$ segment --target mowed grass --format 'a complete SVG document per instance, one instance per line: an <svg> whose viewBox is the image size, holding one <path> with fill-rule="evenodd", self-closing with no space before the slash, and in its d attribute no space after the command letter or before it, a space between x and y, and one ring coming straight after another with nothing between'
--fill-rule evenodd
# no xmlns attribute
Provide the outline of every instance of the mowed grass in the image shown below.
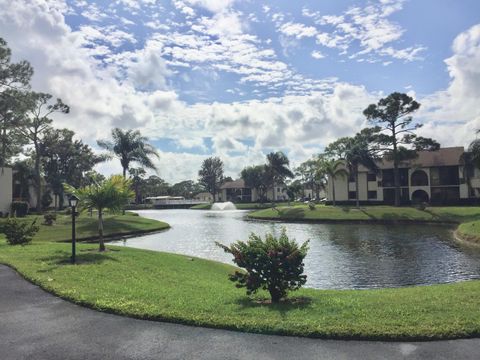
<svg viewBox="0 0 480 360"><path fill-rule="evenodd" d="M274 209L270 208L253 212L248 215L252 218L261 219L282 220L347 221L411 221L453 223L458 223L480 219L480 207L429 207L423 210L412 207L372 206L366 206L358 208L354 207L317 205L314 210L310 210L308 206L304 205L298 205L289 207L279 206Z"/></svg>
<svg viewBox="0 0 480 360"><path fill-rule="evenodd" d="M480 220L478 221L472 221L460 224L458 228L457 233L460 237L461 238L465 240L476 244L480 244Z"/></svg>
<svg viewBox="0 0 480 360"><path fill-rule="evenodd" d="M26 246L9 246L0 238L0 262L12 266L28 279L49 291L71 301L100 310L146 319L162 320L190 324L255 332L331 338L382 339L439 339L476 336L480 335L480 280L453 284L393 289L346 291L303 289L290 295L302 301L270 305L248 298L242 289L237 289L228 279L228 274L235 269L231 266L206 260L178 255L120 247L108 246L109 251L102 253L96 251L97 247L92 244L80 244L77 251L78 265L68 264L70 253L69 243L34 242ZM257 300L267 296L263 293L256 296Z"/></svg>
<svg viewBox="0 0 480 360"><path fill-rule="evenodd" d="M104 237L121 236L145 232L158 231L166 229L170 226L167 223L138 216L136 214L127 212L125 215L106 215L104 218ZM43 216L31 215L25 218L18 218L19 221L33 222L36 218L36 224L40 226L40 230L34 237L33 241L65 241L71 239L71 230L72 224L71 215L57 214L57 221L51 226L43 224L44 220ZM91 218L88 214L81 214L76 220L76 236L78 240L86 239L90 239L98 237L98 220L95 212ZM0 220L5 222L5 219Z"/></svg>

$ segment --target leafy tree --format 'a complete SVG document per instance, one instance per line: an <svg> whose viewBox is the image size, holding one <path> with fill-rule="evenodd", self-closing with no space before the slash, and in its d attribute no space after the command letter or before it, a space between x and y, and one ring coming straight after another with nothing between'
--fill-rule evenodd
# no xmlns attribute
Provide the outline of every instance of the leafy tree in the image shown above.
<svg viewBox="0 0 480 360"><path fill-rule="evenodd" d="M4 166L8 159L20 153L21 147L24 143L15 130L19 128L21 119L25 110L23 101L24 95L24 91L28 90L30 86L30 80L33 74L33 69L27 61L22 61L15 63L11 63L11 50L4 39L0 37L0 167Z"/></svg>
<svg viewBox="0 0 480 360"><path fill-rule="evenodd" d="M0 88L5 90L10 89L28 89L30 80L33 74L33 69L30 64L30 63L24 60L17 63L11 63L11 49L7 47L7 42L2 38L0 38Z"/></svg>
<svg viewBox="0 0 480 360"><path fill-rule="evenodd" d="M82 188L76 189L72 186L65 184L65 192L76 195L80 200L80 206L91 209L97 209L98 214L99 251L105 251L105 246L103 236L103 217L104 211L108 209L113 212L120 210L125 206L134 195L131 189L131 181L119 175L114 175L100 183L90 185Z"/></svg>
<svg viewBox="0 0 480 360"><path fill-rule="evenodd" d="M475 139L470 143L468 148L468 152L470 155L470 161L476 166L474 167L480 168L480 139ZM476 134L480 133L480 130L477 130Z"/></svg>
<svg viewBox="0 0 480 360"><path fill-rule="evenodd" d="M94 170L90 170L85 173L80 182L80 187L84 187L90 185L103 182L106 179L104 175Z"/></svg>
<svg viewBox="0 0 480 360"><path fill-rule="evenodd" d="M308 241L299 246L295 241L289 239L284 228L280 236L277 238L272 234L267 234L264 240L259 236L252 233L247 242L239 241L228 246L216 242L217 246L221 247L224 251L233 255L235 264L240 267L245 269L246 272L237 271L230 276L230 280L237 283L238 288L246 288L248 295L255 293L260 289L267 290L270 294L272 303L278 303L282 298L286 297L288 291L296 290L306 283L306 275L303 275L304 267L303 261L308 251Z"/></svg>
<svg viewBox="0 0 480 360"><path fill-rule="evenodd" d="M289 159L284 153L279 151L280 152L272 152L267 155L267 159L266 170L267 178L272 189L272 197L274 193L275 184L280 183L284 183L286 178L292 178L295 176L289 168Z"/></svg>
<svg viewBox="0 0 480 360"><path fill-rule="evenodd" d="M256 190L259 198L264 202L266 195L266 190L268 185L268 181L266 172L265 165L259 165L255 166L251 166L244 168L241 172L241 177L244 181L246 186Z"/></svg>
<svg viewBox="0 0 480 360"><path fill-rule="evenodd" d="M144 176L146 175L146 171L142 168L132 168L128 170L130 171L129 172L132 183L135 195L135 203L138 204L142 202L142 198L141 187L144 180Z"/></svg>
<svg viewBox="0 0 480 360"><path fill-rule="evenodd" d="M52 95L44 93L40 93L30 92L25 100L28 104L26 114L22 125L18 131L29 144L33 146L32 155L34 162L34 179L36 195L37 211L42 211L42 206L41 201L42 197L41 168L41 148L44 136L52 130L51 124L53 120L48 117L54 113L69 113L69 107L62 102L60 98L52 102Z"/></svg>
<svg viewBox="0 0 480 360"><path fill-rule="evenodd" d="M396 207L400 205L400 184L399 165L401 161L412 159L418 156L418 151L425 150L433 151L438 149L440 146L435 140L418 136L414 132L423 125L419 123L412 123L413 119L411 115L420 108L420 104L411 97L406 94L395 92L386 97L381 99L377 104L371 104L365 109L363 113L369 121L375 125L374 131L378 134L374 140L377 145L377 150L382 153L389 159L393 161L394 169L395 203Z"/></svg>
<svg viewBox="0 0 480 360"><path fill-rule="evenodd" d="M314 192L317 199L319 198L319 194L321 189L325 187L325 175L321 166L321 162L319 158L313 158L307 160L299 165L295 170L297 176L301 176L302 180L303 190L303 195L305 198L305 186L307 186Z"/></svg>
<svg viewBox="0 0 480 360"><path fill-rule="evenodd" d="M190 198L195 194L199 193L203 191L203 187L198 183L195 182L191 180L185 180L172 185L168 191L170 195L175 196L182 196L186 198Z"/></svg>
<svg viewBox="0 0 480 360"><path fill-rule="evenodd" d="M158 153L152 145L148 143L148 138L141 135L140 131L136 130L130 130L124 131L119 128L114 128L112 131L112 141L104 140L98 140L97 143L100 147L108 151L120 160L121 165L123 169L123 176L125 178L131 163L136 163L145 168L155 170L157 169L150 157L159 157Z"/></svg>
<svg viewBox="0 0 480 360"><path fill-rule="evenodd" d="M13 181L14 187L13 192L13 196L15 199L28 200L30 197L29 189L30 185L34 178L34 172L33 165L31 159L24 159L26 160L17 161L12 165L13 173Z"/></svg>
<svg viewBox="0 0 480 360"><path fill-rule="evenodd" d="M90 147L79 140L73 140L74 132L67 129L51 129L43 138L40 147L41 161L45 176L45 180L51 187L54 193L59 196L59 207L63 208L64 191L63 184L67 183L77 187L81 186L84 174L91 170L97 164L106 159L104 157L95 155Z"/></svg>
<svg viewBox="0 0 480 360"><path fill-rule="evenodd" d="M151 176L144 180L141 184L141 190L142 194L146 197L152 196L156 196L169 194L170 185L164 180L159 177L155 175L151 175Z"/></svg>
<svg viewBox="0 0 480 360"><path fill-rule="evenodd" d="M211 193L215 202L217 192L219 189L223 182L224 176L224 165L222 161L219 157L211 157L204 160L201 167L199 171L199 181L200 185L204 187L206 191Z"/></svg>
<svg viewBox="0 0 480 360"><path fill-rule="evenodd" d="M303 194L304 196L304 187L301 181L297 179L289 184L288 186L287 184L287 194L291 200L295 200L295 197L296 199L298 195Z"/></svg>
<svg viewBox="0 0 480 360"><path fill-rule="evenodd" d="M332 200L333 206L336 206L335 189L335 180L339 177L344 177L348 176L348 172L344 166L344 161L340 160L330 159L324 159L321 164L323 171L327 174L332 185Z"/></svg>

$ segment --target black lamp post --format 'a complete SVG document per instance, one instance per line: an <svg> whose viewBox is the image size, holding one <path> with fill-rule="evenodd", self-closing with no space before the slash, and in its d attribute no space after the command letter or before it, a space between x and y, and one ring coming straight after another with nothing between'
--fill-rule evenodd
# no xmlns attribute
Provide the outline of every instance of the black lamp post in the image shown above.
<svg viewBox="0 0 480 360"><path fill-rule="evenodd" d="M71 208L72 220L72 252L71 261L73 265L75 263L76 249L76 236L75 225L76 209L79 199L74 195L73 195L69 197L69 204Z"/></svg>

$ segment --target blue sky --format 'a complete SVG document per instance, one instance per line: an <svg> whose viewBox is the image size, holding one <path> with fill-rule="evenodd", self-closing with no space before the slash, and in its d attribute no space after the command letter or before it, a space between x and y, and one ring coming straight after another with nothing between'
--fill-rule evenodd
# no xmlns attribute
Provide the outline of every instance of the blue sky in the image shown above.
<svg viewBox="0 0 480 360"><path fill-rule="evenodd" d="M0 0L0 32L12 48L15 59L28 59L36 69L33 84L35 88L62 97L72 108L71 114L55 119L55 125L73 128L82 139L93 146L97 138L106 138L113 126L139 129L152 140L161 153L160 175L172 182L194 177L202 160L212 154L223 158L229 175L235 177L244 165L261 162L268 151L283 150L289 155L294 167L340 136L351 135L367 124L361 113L367 105L394 91L408 92L423 104L416 118L425 124L422 135L433 136L445 146L467 144L472 138L473 130L480 127L480 116L477 104L480 87L480 3L474 0L398 0L276 1L266 2L231 0L125 0L106 1L64 0ZM117 172L118 163L103 165L102 171Z"/></svg>

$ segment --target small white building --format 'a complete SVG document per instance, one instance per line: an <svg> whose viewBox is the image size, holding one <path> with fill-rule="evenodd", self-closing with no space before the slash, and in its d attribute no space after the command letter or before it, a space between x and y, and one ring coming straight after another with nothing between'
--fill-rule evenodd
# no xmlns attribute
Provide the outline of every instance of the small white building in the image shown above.
<svg viewBox="0 0 480 360"><path fill-rule="evenodd" d="M225 202L223 201L240 202L255 202L261 200L257 190L246 186L243 179L238 179L236 180L227 182L222 185L219 191L216 195L216 201ZM276 184L272 189L271 187L267 190L266 195L267 201L287 201L288 197L285 184Z"/></svg>
<svg viewBox="0 0 480 360"><path fill-rule="evenodd" d="M11 212L10 211L13 194L12 196L12 169L6 167L0 168L0 211L4 214Z"/></svg>

